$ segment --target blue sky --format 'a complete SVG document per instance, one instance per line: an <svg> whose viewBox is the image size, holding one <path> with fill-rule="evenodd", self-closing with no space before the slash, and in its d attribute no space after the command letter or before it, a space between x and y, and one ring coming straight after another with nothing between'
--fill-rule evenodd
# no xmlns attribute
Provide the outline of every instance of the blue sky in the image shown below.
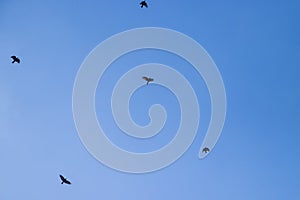
<svg viewBox="0 0 300 200"><path fill-rule="evenodd" d="M299 157L300 86L299 72L300 40L299 5L297 1L256 1L247 2L225 1L148 1L149 9L141 9L138 1L42 1L0 0L0 179L0 199L6 200L17 199L149 199L205 199L209 200L228 199L299 199L300 162ZM191 82L200 100L201 114L200 128L194 142L185 154L171 166L157 172L136 175L119 172L105 166L91 156L79 139L73 119L72 110L72 91L77 72L84 59L94 47L110 36L129 29L148 26L170 28L181 32L191 37L204 47L216 63L222 75L227 95L227 116L222 135L210 155L203 160L197 158L199 149L210 119L209 97L202 79L184 61L173 55L167 53L147 50L126 55L115 62L103 78L104 85L98 87L96 96L99 121L104 120L103 124L104 128L113 132L109 137L116 143L125 148L138 151L152 150L164 144L178 125L178 106L172 94L153 84L146 88L141 88L133 97L131 107L133 117L139 124L147 124L148 119L146 113L148 104L159 102L165 105L170 117L165 129L166 135L146 144L128 140L115 134L117 129L111 119L111 112L105 105L111 88L114 84L114 73L119 76L138 64L150 62L159 62L171 65L182 72ZM73 182L71 186L61 185L57 175L63 174ZM11 64L10 55L18 55L21 59L21 65ZM147 102L142 101L144 96L154 98Z"/></svg>

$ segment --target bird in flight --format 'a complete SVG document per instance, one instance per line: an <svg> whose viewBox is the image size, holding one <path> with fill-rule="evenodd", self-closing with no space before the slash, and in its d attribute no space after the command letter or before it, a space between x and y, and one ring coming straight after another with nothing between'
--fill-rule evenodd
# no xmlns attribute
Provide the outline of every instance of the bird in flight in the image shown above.
<svg viewBox="0 0 300 200"><path fill-rule="evenodd" d="M142 9L145 5L146 8L148 8L148 3L147 5L146 1L141 1L140 4Z"/></svg>
<svg viewBox="0 0 300 200"><path fill-rule="evenodd" d="M14 55L10 57L13 59L12 63L16 63L14 62L20 63L20 59Z"/></svg>
<svg viewBox="0 0 300 200"><path fill-rule="evenodd" d="M70 185L71 183L71 182L67 180L64 176L60 175L59 175L62 182L61 183L61 184L65 183Z"/></svg>
<svg viewBox="0 0 300 200"><path fill-rule="evenodd" d="M147 86L149 83L150 82L154 81L154 79L152 78L147 77L143 76L142 78L147 82Z"/></svg>
<svg viewBox="0 0 300 200"><path fill-rule="evenodd" d="M210 150L208 147L204 147L206 148L203 148L202 152L208 153Z"/></svg>

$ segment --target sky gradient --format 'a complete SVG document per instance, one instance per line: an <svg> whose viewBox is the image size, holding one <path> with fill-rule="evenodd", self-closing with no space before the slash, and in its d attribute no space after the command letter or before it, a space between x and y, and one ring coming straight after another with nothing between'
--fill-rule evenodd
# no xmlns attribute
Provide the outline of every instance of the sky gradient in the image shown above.
<svg viewBox="0 0 300 200"><path fill-rule="evenodd" d="M224 1L160 1L148 0L149 8L140 8L139 1L42 1L0 0L0 200L31 199L29 200L77 199L116 199L172 199L209 200L230 199L234 200L299 199L300 162L299 157L300 88L299 69L300 44L299 1L254 1L248 2ZM156 149L167 143L178 126L180 114L176 98L168 91L154 84L140 89L134 94L130 107L132 117L140 124L147 124L149 119L147 115L148 106L158 102L164 105L168 113L168 120L162 134L150 141L140 142L123 137L113 121L111 111L108 106L110 93L117 79L136 65L152 62L163 63L172 66L186 76L196 92L200 102L201 114L199 131L192 145L179 160L170 166L156 172L138 175L119 172L105 166L91 156L79 139L73 119L72 108L72 95L75 78L81 64L90 51L107 38L122 31L146 26L169 28L183 33L191 37L204 47L217 65L223 78L227 96L227 115L225 125L220 139L210 155L203 160L198 160L198 152L210 119L210 108L209 95L202 79L187 62L169 53L152 50L144 50L130 53L114 62L99 83L96 96L97 115L113 142L131 151L143 152ZM60 184L59 174L63 174L74 184L70 186ZM11 64L10 55L17 55L21 60L21 64Z"/></svg>

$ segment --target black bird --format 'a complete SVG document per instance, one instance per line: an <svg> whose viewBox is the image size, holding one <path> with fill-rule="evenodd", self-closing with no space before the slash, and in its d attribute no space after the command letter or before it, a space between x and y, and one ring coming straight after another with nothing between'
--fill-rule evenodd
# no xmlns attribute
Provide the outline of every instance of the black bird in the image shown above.
<svg viewBox="0 0 300 200"><path fill-rule="evenodd" d="M148 3L147 5L146 1L141 1L140 4L142 9L145 5L146 8L148 8Z"/></svg>
<svg viewBox="0 0 300 200"><path fill-rule="evenodd" d="M203 148L202 152L205 152L206 153L210 151L211 150L207 147Z"/></svg>
<svg viewBox="0 0 300 200"><path fill-rule="evenodd" d="M19 58L15 56L11 56L12 60L13 59L12 63L16 63L14 62L20 63L20 59Z"/></svg>
<svg viewBox="0 0 300 200"><path fill-rule="evenodd" d="M71 182L67 180L64 176L60 175L59 175L62 182L61 183L61 184L65 183L70 185L71 183Z"/></svg>
<svg viewBox="0 0 300 200"><path fill-rule="evenodd" d="M154 81L154 79L152 78L147 77L143 76L142 78L146 81L147 81L147 86L148 84L148 83Z"/></svg>

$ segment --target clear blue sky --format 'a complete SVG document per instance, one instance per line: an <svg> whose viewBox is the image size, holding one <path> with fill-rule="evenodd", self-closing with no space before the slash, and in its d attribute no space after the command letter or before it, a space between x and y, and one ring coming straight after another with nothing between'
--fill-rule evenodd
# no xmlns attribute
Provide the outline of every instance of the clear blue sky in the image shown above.
<svg viewBox="0 0 300 200"><path fill-rule="evenodd" d="M274 199L300 199L299 185L300 175L299 145L300 139L300 87L299 70L300 44L299 2L295 0L283 1L223 1L219 0L211 1L158 1L148 0L149 9L141 9L138 1L76 1L0 0L0 200L31 199L29 200L78 199L109 199L113 200L128 199L171 199L210 200L229 199L233 200ZM227 117L221 138L209 156L203 160L198 160L198 151L209 121L209 94L199 95L206 92L200 76L195 76L188 66L181 71L196 85L195 89L201 100L201 119L199 132L193 144L181 158L169 167L153 173L136 175L119 172L105 166L91 156L80 141L73 121L72 110L72 94L74 81L80 65L91 50L102 41L115 34L126 30L147 26L153 26L174 29L192 37L204 47L215 61L222 75L227 93ZM176 126L178 110L174 96L166 90L164 96L154 95L163 93L162 89L153 85L137 92L132 101L132 114L139 124L147 124L146 106L142 103L144 95L154 97L153 101L162 103L173 102L176 108L169 106L174 115L167 124L165 131L173 131ZM184 61L168 54L149 51L142 51L133 53L119 59L112 67L112 71L120 75L135 65L147 62L163 62L178 68L185 65ZM111 139L124 148L137 151L152 150L167 142L168 137L162 137L162 141L156 140L152 144L142 145L128 142L116 134L117 129L110 120L111 114L110 110L99 102L96 107L99 119L107 120L103 128L113 131ZM109 81L103 86L98 88L96 98L106 97L114 82L113 73L107 73L103 81ZM65 175L73 184L69 186L60 184L59 174ZM21 65L11 64L10 56L15 54L21 58Z"/></svg>

